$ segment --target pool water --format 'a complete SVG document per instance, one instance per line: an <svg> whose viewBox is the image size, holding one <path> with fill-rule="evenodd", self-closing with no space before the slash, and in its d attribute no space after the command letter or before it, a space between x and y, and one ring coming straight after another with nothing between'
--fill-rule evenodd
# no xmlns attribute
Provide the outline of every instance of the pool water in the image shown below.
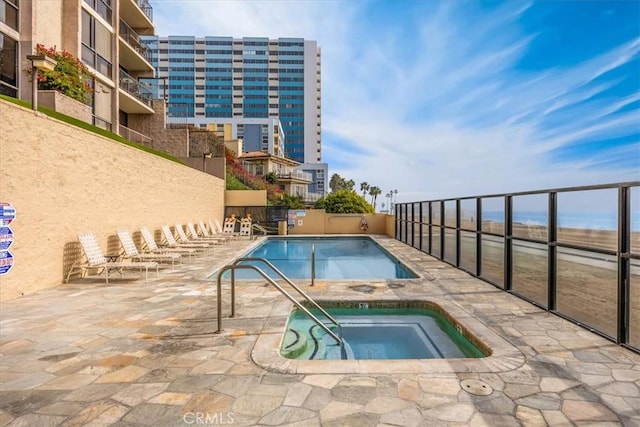
<svg viewBox="0 0 640 427"><path fill-rule="evenodd" d="M315 279L387 279L416 278L417 276L369 237L270 237L244 257L254 257L265 258L273 264L286 276L291 279L310 279L312 270L312 244L314 248L315 260ZM256 278L260 277L256 272L248 270L239 270L235 273L237 278ZM254 262L247 262L257 266L269 274L268 267L263 264Z"/></svg>
<svg viewBox="0 0 640 427"><path fill-rule="evenodd" d="M290 315L281 346L281 355L287 358L324 360L329 359L433 359L462 358L479 358L487 356L437 311L421 308L326 308L327 312L337 320L342 328L338 328L328 321L324 323L337 334L342 336L345 343L345 352L332 338L301 311L296 309ZM323 317L319 311L311 309L312 313L322 321Z"/></svg>

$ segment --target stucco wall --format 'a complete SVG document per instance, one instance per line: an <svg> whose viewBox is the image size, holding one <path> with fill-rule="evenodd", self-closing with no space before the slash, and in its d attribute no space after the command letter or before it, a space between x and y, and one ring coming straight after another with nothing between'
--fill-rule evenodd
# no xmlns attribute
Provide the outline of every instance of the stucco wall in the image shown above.
<svg viewBox="0 0 640 427"><path fill-rule="evenodd" d="M10 202L17 210L16 220L10 225L15 237L10 251L14 257L14 267L7 273L0 276L0 300L6 300L40 289L62 285L64 272L78 256L77 233L95 232L104 252L109 252L118 247L116 229L123 227L135 232L143 226L156 230L162 225L210 219L223 219L224 203L224 181L213 176L85 131L0 100L0 202Z"/></svg>
<svg viewBox="0 0 640 427"><path fill-rule="evenodd" d="M266 190L227 190L225 193L225 205L228 206L267 206L267 194Z"/></svg>
<svg viewBox="0 0 640 427"><path fill-rule="evenodd" d="M288 234L382 234L393 235L393 220L389 221L390 216L382 214L337 214L327 213L323 210L310 209L306 210L295 210L294 227L288 229ZM363 217L365 218L368 226L366 231L362 230L360 226Z"/></svg>

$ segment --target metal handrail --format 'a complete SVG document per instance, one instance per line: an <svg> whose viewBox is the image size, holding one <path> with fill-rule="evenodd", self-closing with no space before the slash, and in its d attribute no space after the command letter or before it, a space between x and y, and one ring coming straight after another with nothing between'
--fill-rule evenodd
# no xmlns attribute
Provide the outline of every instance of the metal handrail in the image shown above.
<svg viewBox="0 0 640 427"><path fill-rule="evenodd" d="M315 244L312 244L311 247L311 286L314 286L315 278Z"/></svg>
<svg viewBox="0 0 640 427"><path fill-rule="evenodd" d="M252 265L238 265L238 262L245 260L263 261L269 265L277 272L291 285L326 316L330 320L340 329L340 326L335 319L331 316L280 272L267 260L259 258L243 258L230 265L225 266L219 271L217 281L217 329L216 333L221 333L222 329L222 310L221 287L221 279L224 272L231 270L232 274L231 289L232 301L231 306L232 308L230 317L234 317L235 311L235 282L233 272L237 269L251 269L257 272L272 285L277 289L288 299L314 321L319 326L333 338L342 348L344 344L342 339L332 331L313 314L263 271L259 267Z"/></svg>
<svg viewBox="0 0 640 427"><path fill-rule="evenodd" d="M302 297L310 303L316 308L335 325L338 327L340 327L339 323L325 310L312 299L301 289L294 283L275 266L269 261L263 258L255 257L244 257L238 259L234 261L233 265L235 266L244 261L257 261L262 262L268 266L277 274L299 293ZM232 281L234 281L233 272L232 270ZM232 288L232 295L235 295Z"/></svg>
<svg viewBox="0 0 640 427"><path fill-rule="evenodd" d="M261 226L262 225L256 224L252 224L252 228L256 229L256 230L261 232L265 235L269 234L268 233L268 230Z"/></svg>

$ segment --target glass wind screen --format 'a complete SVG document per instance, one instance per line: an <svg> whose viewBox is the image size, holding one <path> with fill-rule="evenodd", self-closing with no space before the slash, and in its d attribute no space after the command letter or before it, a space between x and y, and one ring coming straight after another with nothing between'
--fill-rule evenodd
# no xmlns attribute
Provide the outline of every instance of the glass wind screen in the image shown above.
<svg viewBox="0 0 640 427"><path fill-rule="evenodd" d="M562 243L601 248L613 251L617 250L618 204L618 189L593 190L566 192L558 193L557 203L558 217L558 242Z"/></svg>
<svg viewBox="0 0 640 427"><path fill-rule="evenodd" d="M542 306L546 307L548 302L547 292L548 286L548 258L547 245L535 243L514 239L512 245L513 260L512 275L512 287L513 291L534 301Z"/></svg>
<svg viewBox="0 0 640 427"><path fill-rule="evenodd" d="M493 198L486 198L482 199L482 231L500 235L504 235L504 197L495 197Z"/></svg>
<svg viewBox="0 0 640 427"><path fill-rule="evenodd" d="M618 300L617 275L617 260L615 256L604 255L592 252L559 247L557 257L557 305L558 311L571 317L612 337L617 335L617 304Z"/></svg>
<svg viewBox="0 0 640 427"><path fill-rule="evenodd" d="M536 240L547 241L548 237L548 226L549 222L548 203L549 198L548 194L533 194L535 195L514 196L512 199L512 209L513 213L512 228L512 236L517 237L526 238Z"/></svg>
<svg viewBox="0 0 640 427"><path fill-rule="evenodd" d="M460 202L461 209L460 216L461 217L460 224L461 228L466 230L475 231L477 225L476 199L465 199Z"/></svg>

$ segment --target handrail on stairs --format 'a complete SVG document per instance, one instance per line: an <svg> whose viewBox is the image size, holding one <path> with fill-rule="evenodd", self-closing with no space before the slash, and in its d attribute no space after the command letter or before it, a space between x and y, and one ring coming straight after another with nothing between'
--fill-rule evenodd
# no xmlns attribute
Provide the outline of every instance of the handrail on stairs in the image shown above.
<svg viewBox="0 0 640 427"><path fill-rule="evenodd" d="M217 325L218 329L215 333L220 333L222 329L222 312L221 283L222 275L229 270L231 271L231 312L230 317L235 317L235 275L234 273L236 269L250 269L256 271L295 305L306 314L319 326L323 329L339 344L343 347L343 340L331 330L305 307L283 288L279 285L260 268L254 265L246 264L241 265L240 262L247 261L257 261L262 262L270 267L293 288L332 322L340 330L340 324L318 304L288 278L269 261L263 258L247 257L243 257L224 267L218 272L217 283Z"/></svg>
<svg viewBox="0 0 640 427"><path fill-rule="evenodd" d="M253 224L252 225L252 229L254 229L258 231L263 233L264 236L268 235L268 230L260 225L255 223Z"/></svg>

